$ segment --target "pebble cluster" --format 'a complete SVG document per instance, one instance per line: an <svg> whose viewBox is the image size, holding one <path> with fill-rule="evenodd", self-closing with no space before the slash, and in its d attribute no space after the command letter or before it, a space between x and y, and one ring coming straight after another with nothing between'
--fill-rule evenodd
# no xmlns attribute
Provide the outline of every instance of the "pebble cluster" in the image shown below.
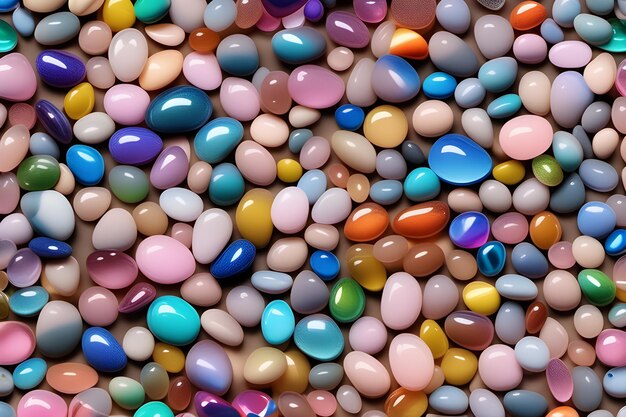
<svg viewBox="0 0 626 417"><path fill-rule="evenodd" d="M626 170L618 171L626 156L626 0L526 0L509 5L497 0L350 0L136 0L0 0L0 361L0 417L117 417L122 409L136 417L320 417L346 413L369 417L410 417L471 414L477 417L529 417L626 416L626 377L626 227ZM526 380L546 380L546 391L528 389ZM30 60L23 42L37 44L37 55ZM254 347L243 362L235 359L239 349ZM247 389L234 392L235 381L245 381Z"/></svg>

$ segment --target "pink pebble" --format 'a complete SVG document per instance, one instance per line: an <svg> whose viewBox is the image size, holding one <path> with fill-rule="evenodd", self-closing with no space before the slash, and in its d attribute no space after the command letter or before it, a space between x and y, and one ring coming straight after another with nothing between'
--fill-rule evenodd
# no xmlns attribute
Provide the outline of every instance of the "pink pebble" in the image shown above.
<svg viewBox="0 0 626 417"><path fill-rule="evenodd" d="M171 233L171 237L175 239L181 243L188 248L191 248L192 245L193 227L187 223L183 223L179 222L180 223L176 223L172 226Z"/></svg>
<svg viewBox="0 0 626 417"><path fill-rule="evenodd" d="M195 271L195 260L192 254L188 248L177 240L168 236L160 235L146 237L137 248L135 258L140 271L148 278L155 282L163 284L173 284L183 281L191 276Z"/></svg>
<svg viewBox="0 0 626 417"><path fill-rule="evenodd" d="M349 343L353 350L357 351L361 351L369 354L374 355L381 351L385 347L387 340L387 331L384 324L375 317L365 316L360 318L352 324L349 333Z"/></svg>
<svg viewBox="0 0 626 417"><path fill-rule="evenodd" d="M618 65L615 85L617 90L622 96L626 96L626 58Z"/></svg>
<svg viewBox="0 0 626 417"><path fill-rule="evenodd" d="M197 52L190 52L185 58L183 64L183 74L189 83L203 90L213 90L219 87L222 82L222 73L218 61L214 54L201 54Z"/></svg>
<svg viewBox="0 0 626 417"><path fill-rule="evenodd" d="M424 341L414 334L407 333L403 333L394 337L389 348L389 362L392 373L398 384L407 389L413 391L419 391L424 389L429 383L432 378L434 371L434 360L431 351Z"/></svg>
<svg viewBox="0 0 626 417"><path fill-rule="evenodd" d="M380 305L382 322L388 327L395 330L402 330L411 326L417 319L421 311L422 303L422 293L421 288L417 280L412 276L405 272L396 272L389 277L384 286Z"/></svg>
<svg viewBox="0 0 626 417"><path fill-rule="evenodd" d="M507 391L516 387L521 383L523 376L523 371L516 359L515 352L511 347L501 344L496 344L488 347L482 352L479 358L478 367L479 374L482 380L488 388L497 391Z"/></svg>
<svg viewBox="0 0 626 417"><path fill-rule="evenodd" d="M288 91L294 101L301 105L316 109L321 109L330 107L338 103L344 95L345 87L343 80L336 74L325 68L314 65L304 65L294 69L289 76L288 85Z"/></svg>
<svg viewBox="0 0 626 417"><path fill-rule="evenodd" d="M78 306L80 314L87 323L92 326L106 327L113 323L117 319L118 313L118 302L116 296L109 290L105 288L97 286L92 286L83 291L80 297Z"/></svg>
<svg viewBox="0 0 626 417"><path fill-rule="evenodd" d="M495 238L499 241L506 244L516 244L522 242L528 234L529 230L529 226L528 221L525 216L517 212L508 212L497 217L492 224L491 231Z"/></svg>
<svg viewBox="0 0 626 417"><path fill-rule="evenodd" d="M570 69L583 67L591 61L592 55L592 51L589 45L581 41L572 40L560 42L551 47L548 56L551 63L557 67Z"/></svg>
<svg viewBox="0 0 626 417"><path fill-rule="evenodd" d="M315 390L307 394L307 400L309 404L313 410L315 414L321 417L329 417L334 414L337 408L337 401L334 395L328 391L320 390Z"/></svg>
<svg viewBox="0 0 626 417"><path fill-rule="evenodd" d="M572 243L567 241L561 241L554 244L549 248L548 253L548 259L552 265L559 269L568 269L574 266L576 262L572 250Z"/></svg>
<svg viewBox="0 0 626 417"><path fill-rule="evenodd" d="M285 28L294 28L303 26L306 20L304 13L304 7L300 8L293 13L289 15L282 18L281 22Z"/></svg>
<svg viewBox="0 0 626 417"><path fill-rule="evenodd" d="M220 100L223 109L227 115L240 121L249 121L255 118L260 111L260 97L258 92L254 85L249 81L241 78L234 77L230 77L223 80L220 90Z"/></svg>
<svg viewBox="0 0 626 417"><path fill-rule="evenodd" d="M599 334L596 341L595 347L597 358L604 364L611 367L619 367L626 366L626 332L621 330L613 329L606 329Z"/></svg>
<svg viewBox="0 0 626 417"><path fill-rule="evenodd" d="M500 145L505 154L514 159L521 160L528 160L536 157L542 154L551 146L552 142L553 130L551 124L544 117L533 115L523 115L514 118L505 123L500 130L499 139Z"/></svg>
<svg viewBox="0 0 626 417"><path fill-rule="evenodd" d="M386 18L388 8L386 0L354 0L353 3L354 12L363 22L370 23L379 23Z"/></svg>
<svg viewBox="0 0 626 417"><path fill-rule="evenodd" d="M150 97L146 91L136 85L128 84L119 84L112 87L105 93L104 100L104 107L107 114L116 122L123 125L135 125L143 122L146 111L150 103Z"/></svg>
<svg viewBox="0 0 626 417"><path fill-rule="evenodd" d="M112 250L104 251L96 251L89 255L86 262L87 270L92 280L97 284L103 287L111 289L118 289L127 287L133 283L137 277L138 273L138 268L135 260L124 252Z"/></svg>
<svg viewBox="0 0 626 417"><path fill-rule="evenodd" d="M555 358L550 361L546 369L546 377L549 389L556 400L560 402L567 402L572 396L574 387L573 383L573 379L570 371L566 364L561 359Z"/></svg>
<svg viewBox="0 0 626 417"><path fill-rule="evenodd" d="M306 225L309 213L309 202L306 194L302 189L292 186L282 189L276 196L271 207L271 216L272 222L277 229L282 232L288 234L293 234L302 230Z"/></svg>
<svg viewBox="0 0 626 417"><path fill-rule="evenodd" d="M256 25L258 29L264 32L273 32L280 27L281 23L281 19L275 17L271 15L264 9L262 17L259 20Z"/></svg>
<svg viewBox="0 0 626 417"><path fill-rule="evenodd" d="M267 186L274 182L277 175L276 163L271 153L265 148L253 140L245 140L238 145L235 154L235 159L236 165L245 179L256 185Z"/></svg>
<svg viewBox="0 0 626 417"><path fill-rule="evenodd" d="M0 366L17 364L27 359L33 352L35 348L35 337L29 326L21 322L13 321L0 322L0 352Z"/></svg>
<svg viewBox="0 0 626 417"><path fill-rule="evenodd" d="M50 391L42 390L34 390L26 393L20 400L17 409L17 415L20 417L63 417L67 416L68 408L64 399L58 395Z"/></svg>
<svg viewBox="0 0 626 417"><path fill-rule="evenodd" d="M534 34L524 34L515 39L513 46L513 52L516 59L520 62L527 64L537 64L541 62L546 58L548 51L546 41L541 36Z"/></svg>
<svg viewBox="0 0 626 417"><path fill-rule="evenodd" d="M325 138L318 136L314 136L305 142L300 153L300 163L304 169L309 170L320 168L328 161L331 151L331 147L329 141Z"/></svg>
<svg viewBox="0 0 626 417"><path fill-rule="evenodd" d="M0 99L5 99L11 101L25 101L30 99L34 95L37 88L37 80L32 66L26 57L20 53L12 53L0 58Z"/></svg>

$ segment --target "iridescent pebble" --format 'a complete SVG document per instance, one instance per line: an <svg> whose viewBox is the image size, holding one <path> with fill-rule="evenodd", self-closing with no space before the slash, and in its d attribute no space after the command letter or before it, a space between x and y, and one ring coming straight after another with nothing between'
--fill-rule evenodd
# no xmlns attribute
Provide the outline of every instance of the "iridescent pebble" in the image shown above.
<svg viewBox="0 0 626 417"><path fill-rule="evenodd" d="M399 103L407 101L416 96L420 89L420 80L419 76L415 70L407 61L400 57L393 55L383 55L375 63L371 76L372 81L371 85L376 95L382 100L393 103Z"/></svg>
<svg viewBox="0 0 626 417"><path fill-rule="evenodd" d="M449 231L450 238L454 244L462 248L477 248L481 246L487 241L490 229L488 220L482 213L469 211L461 214L452 220Z"/></svg>
<svg viewBox="0 0 626 417"><path fill-rule="evenodd" d="M552 84L550 102L551 113L558 124L566 128L572 128L579 122L586 107L592 103L594 96L580 73L573 71L565 71L558 75L554 80Z"/></svg>

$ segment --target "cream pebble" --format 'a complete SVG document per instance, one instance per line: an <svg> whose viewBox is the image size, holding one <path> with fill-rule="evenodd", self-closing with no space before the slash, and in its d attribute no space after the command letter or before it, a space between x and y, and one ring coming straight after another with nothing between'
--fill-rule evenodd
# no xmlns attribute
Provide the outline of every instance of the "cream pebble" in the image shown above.
<svg viewBox="0 0 626 417"><path fill-rule="evenodd" d="M354 351L347 354L343 361L343 365L345 374L362 396L370 398L377 398L382 396L388 392L391 384L391 380L388 372L384 365L371 355L363 352Z"/></svg>
<svg viewBox="0 0 626 417"><path fill-rule="evenodd" d="M320 111L318 110L299 105L296 105L289 110L288 120L291 125L296 128L303 128L311 125L315 123L320 119L321 115Z"/></svg>
<svg viewBox="0 0 626 417"><path fill-rule="evenodd" d="M164 23L149 25L144 28L147 35L153 40L163 45L172 47L181 44L185 39L185 31L180 27L174 24Z"/></svg>
<svg viewBox="0 0 626 417"><path fill-rule="evenodd" d="M150 358L154 350L155 342L153 335L146 327L136 326L127 330L123 338L122 345L125 354L131 359L137 361L145 361Z"/></svg>
<svg viewBox="0 0 626 417"><path fill-rule="evenodd" d="M372 74L374 69L375 63L371 58L362 58L357 62L352 71L346 84L346 96L349 102L355 105L363 107L370 106L376 102L377 98L372 86Z"/></svg>
<svg viewBox="0 0 626 417"><path fill-rule="evenodd" d="M218 309L209 309L204 312L201 317L201 326L210 336L221 343L230 346L238 346L243 342L244 336L243 330L240 324L229 314L226 311Z"/></svg>
<svg viewBox="0 0 626 417"><path fill-rule="evenodd" d="M330 52L327 57L327 62L330 68L336 71L341 72L346 70L350 68L354 61L354 56L353 52L349 49L345 47L337 47Z"/></svg>
<svg viewBox="0 0 626 417"><path fill-rule="evenodd" d="M343 130L338 130L333 133L331 140L331 146L333 151L337 156L341 160L350 167L362 173L370 173L374 172L376 165L376 151L371 143L363 136L357 133Z"/></svg>
<svg viewBox="0 0 626 417"><path fill-rule="evenodd" d="M534 178L531 178L526 180L517 186L513 193L513 207L519 212L526 215L534 215L546 209L548 206L550 198L550 192L547 186L546 186Z"/></svg>
<svg viewBox="0 0 626 417"><path fill-rule="evenodd" d="M78 289L80 282L80 267L78 261L72 256L67 258L58 260L50 260L45 264L42 275L42 284L50 293L65 297L69 297L75 294Z"/></svg>
<svg viewBox="0 0 626 417"><path fill-rule="evenodd" d="M92 57L86 64L86 73L88 82L98 89L107 89L111 87L115 84L115 75L108 59L103 57Z"/></svg>
<svg viewBox="0 0 626 417"><path fill-rule="evenodd" d="M479 197L485 208L496 213L503 213L509 210L512 205L512 196L510 191L507 186L496 180L487 180L480 185L479 192Z"/></svg>
<svg viewBox="0 0 626 417"><path fill-rule="evenodd" d="M572 242L572 253L577 263L584 268L597 268L604 262L605 256L604 248L601 242L590 236L579 236Z"/></svg>
<svg viewBox="0 0 626 417"><path fill-rule="evenodd" d="M297 270L303 266L307 259L308 251L307 245L303 238L296 237L290 237L277 240L270 248L267 253L266 261L269 268L275 271L289 273Z"/></svg>
<svg viewBox="0 0 626 417"><path fill-rule="evenodd" d="M254 140L264 147L278 147L282 145L287 141L289 134L289 129L287 123L279 117L271 114L261 114L254 119L250 127L250 134L253 140Z"/></svg>
<svg viewBox="0 0 626 417"><path fill-rule="evenodd" d="M544 72L538 71L530 71L524 74L520 80L518 89L520 98L525 108L532 113L541 116L548 114L550 111L550 96L551 84L550 79L546 76Z"/></svg>
<svg viewBox="0 0 626 417"><path fill-rule="evenodd" d="M579 335L584 338L589 339L597 337L603 329L604 325L604 320L602 312L594 305L586 304L579 307L574 314L574 326Z"/></svg>
<svg viewBox="0 0 626 417"><path fill-rule="evenodd" d="M77 139L86 144L97 144L109 139L114 132L116 127L114 122L109 115L103 112L94 112L86 115L74 123L73 132Z"/></svg>
<svg viewBox="0 0 626 417"><path fill-rule="evenodd" d="M466 188L457 188L448 193L448 206L454 211L458 213L469 211L482 211L483 207L482 201L477 193L470 189Z"/></svg>
<svg viewBox="0 0 626 417"><path fill-rule="evenodd" d="M604 52L595 57L592 61L587 64L584 70L583 75L584 79L590 90L596 94L605 94L613 87L617 72L616 63L614 58L610 53Z"/></svg>
<svg viewBox="0 0 626 417"><path fill-rule="evenodd" d="M307 243L308 244L316 249L332 251L337 247L340 238L338 229L332 225L314 223L307 227L304 234L304 238Z"/></svg>
<svg viewBox="0 0 626 417"><path fill-rule="evenodd" d="M84 221L94 221L103 216L110 206L112 197L110 192L108 189L101 187L87 187L78 191L74 197L73 202L73 208L77 216Z"/></svg>
<svg viewBox="0 0 626 417"><path fill-rule="evenodd" d="M148 47L146 39L139 30L132 28L128 28L117 33L113 38L109 47L108 58L113 72L118 79L123 82L130 82L136 80L141 73L148 57Z"/></svg>
<svg viewBox="0 0 626 417"><path fill-rule="evenodd" d="M592 148L595 155L600 159L607 159L611 157L615 152L620 141L620 137L617 131L612 128L608 127L599 131L593 136L592 143Z"/></svg>
<svg viewBox="0 0 626 417"><path fill-rule="evenodd" d="M133 246L137 238L137 227L131 214L127 211L121 208L113 208L105 213L99 220L94 229L92 237L92 244L95 249L115 249L124 251Z"/></svg>
<svg viewBox="0 0 626 417"><path fill-rule="evenodd" d="M443 135L451 129L454 121L454 115L449 105L443 101L435 100L428 100L416 106L412 118L412 126L418 134L427 137L435 137Z"/></svg>
<svg viewBox="0 0 626 417"><path fill-rule="evenodd" d="M494 134L492 122L486 111L480 108L472 108L464 111L461 118L461 124L468 137L469 137L484 148L491 148L494 141Z"/></svg>
<svg viewBox="0 0 626 417"><path fill-rule="evenodd" d="M543 287L543 293L547 304L552 308L559 311L569 311L575 308L581 302L582 293L576 277L569 272L564 270L554 270L549 273L544 280Z"/></svg>

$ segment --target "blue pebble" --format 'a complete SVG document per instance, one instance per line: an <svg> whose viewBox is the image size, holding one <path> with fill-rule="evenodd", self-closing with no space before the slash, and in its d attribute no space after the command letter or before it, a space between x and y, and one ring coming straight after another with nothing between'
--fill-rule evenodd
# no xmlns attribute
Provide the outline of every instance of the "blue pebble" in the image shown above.
<svg viewBox="0 0 626 417"><path fill-rule="evenodd" d="M299 349L308 356L319 361L331 361L340 356L344 349L345 345L344 338L340 328L333 319L326 315L322 314L313 314L305 317L298 322L295 328L294 335L294 342Z"/></svg>
<svg viewBox="0 0 626 417"><path fill-rule="evenodd" d="M548 18L541 24L540 31L541 35L547 43L554 44L561 42L565 39L563 31L553 19Z"/></svg>
<svg viewBox="0 0 626 417"><path fill-rule="evenodd" d="M17 365L13 372L13 378L15 386L19 389L24 390L31 390L39 385L45 377L47 370L47 365L46 361L40 358L31 358Z"/></svg>
<svg viewBox="0 0 626 417"><path fill-rule="evenodd" d="M503 404L506 410L514 417L543 417L548 409L548 403L544 396L536 392L527 390L513 390L506 393L503 399Z"/></svg>
<svg viewBox="0 0 626 417"><path fill-rule="evenodd" d="M605 375L603 379L603 386L605 391L610 395L616 398L626 398L626 366L622 366L624 367L619 367L610 369Z"/></svg>
<svg viewBox="0 0 626 417"><path fill-rule="evenodd" d="M577 226L581 233L599 239L607 237L615 228L617 220L616 215L612 208L605 203L594 201L584 204L579 210L577 218Z"/></svg>
<svg viewBox="0 0 626 417"><path fill-rule="evenodd" d="M26 38L32 36L35 30L35 21L33 16L31 12L27 9L22 7L18 7L12 14L12 21L14 26L16 30L21 36ZM15 2L19 4L19 1Z"/></svg>
<svg viewBox="0 0 626 417"><path fill-rule="evenodd" d="M62 88L67 88L72 87L80 83L85 77L86 73L86 69L85 65L79 57L69 52L58 50L44 50L38 56L35 63L36 68L39 75L43 82L53 87Z"/></svg>
<svg viewBox="0 0 626 417"><path fill-rule="evenodd" d="M550 197L550 209L555 212L560 213L571 213L577 211L585 202L586 198L585 191L585 187L579 175L575 173L572 173L553 191Z"/></svg>
<svg viewBox="0 0 626 417"><path fill-rule="evenodd" d="M310 170L304 173L297 183L297 187L304 191L307 196L309 204L314 204L326 190L327 184L327 178L323 171L315 169L314 170Z"/></svg>
<svg viewBox="0 0 626 417"><path fill-rule="evenodd" d="M309 129L304 128L302 129L296 129L291 132L289 136L288 143L289 150L295 154L301 153L300 152L307 140L313 136L313 132Z"/></svg>
<svg viewBox="0 0 626 417"><path fill-rule="evenodd" d="M312 271L325 281L331 280L337 277L340 271L340 263L337 257L332 252L321 250L317 250L310 257L309 261Z"/></svg>
<svg viewBox="0 0 626 417"><path fill-rule="evenodd" d="M403 186L401 182L396 180L382 180L373 183L370 188L370 198L375 202L382 205L390 205L399 201L403 193Z"/></svg>
<svg viewBox="0 0 626 417"><path fill-rule="evenodd" d="M351 104L346 104L337 108L335 112L335 118L336 122L340 129L354 131L360 128L364 122L365 116L364 112L362 108Z"/></svg>
<svg viewBox="0 0 626 417"><path fill-rule="evenodd" d="M603 161L595 159L586 159L581 164L579 168L579 174L585 186L595 191L602 192L608 192L612 190L617 186L619 179L618 173L613 166Z"/></svg>
<svg viewBox="0 0 626 417"><path fill-rule="evenodd" d="M576 171L584 159L584 152L580 143L575 136L570 133L563 131L556 131L553 136L552 149L555 158L564 171L569 172Z"/></svg>
<svg viewBox="0 0 626 417"><path fill-rule="evenodd" d="M319 21L323 17L324 13L324 6L320 0L308 0L304 8L304 14L307 19L308 20L315 23Z"/></svg>
<svg viewBox="0 0 626 417"><path fill-rule="evenodd" d="M442 385L430 394L428 401L429 405L439 412L448 415L455 415L464 413L467 409L469 405L468 395L462 390L456 387L449 385Z"/></svg>
<svg viewBox="0 0 626 417"><path fill-rule="evenodd" d="M457 86L456 79L451 75L444 72L434 72L425 78L422 87L425 95L430 98L437 99L447 99L453 95Z"/></svg>
<svg viewBox="0 0 626 417"><path fill-rule="evenodd" d="M268 303L263 312L261 320L261 326L263 337L269 344L276 345L281 344L289 340L293 334L295 326L295 319L294 314L289 304L282 300L275 300Z"/></svg>
<svg viewBox="0 0 626 417"><path fill-rule="evenodd" d="M243 239L239 239L229 244L213 263L210 269L211 274L217 279L223 279L239 275L248 269L252 264L255 258L256 252L256 248L250 241Z"/></svg>
<svg viewBox="0 0 626 417"><path fill-rule="evenodd" d="M138 166L152 162L159 155L163 148L163 142L159 135L147 128L131 126L122 128L113 133L109 140L108 147L111 156L118 164Z"/></svg>
<svg viewBox="0 0 626 417"><path fill-rule="evenodd" d="M241 198L245 191L245 182L240 172L235 165L228 163L223 163L214 167L211 176L209 191L209 197L212 202L219 206L228 206L237 203Z"/></svg>
<svg viewBox="0 0 626 417"><path fill-rule="evenodd" d="M552 6L552 17L558 25L565 28L569 28L573 26L573 22L576 16L578 16L581 12L581 5L579 0L555 0Z"/></svg>
<svg viewBox="0 0 626 417"><path fill-rule="evenodd" d="M407 101L415 97L418 93L420 89L420 78L414 67L401 57L393 55L382 55L376 62L372 74L372 80L379 81L372 84L375 93L381 100L393 103L399 103Z"/></svg>
<svg viewBox="0 0 626 417"><path fill-rule="evenodd" d="M323 35L319 31L314 28L306 26L284 29L276 33L272 38L271 43L272 49L277 58L286 63L294 65L299 65L307 63L320 57L326 52L326 41Z"/></svg>
<svg viewBox="0 0 626 417"><path fill-rule="evenodd" d="M238 77L245 77L253 74L259 68L259 56L258 51L254 42L249 36L242 34L233 34L221 40L215 53L216 57L221 69L226 72ZM210 8L205 9L210 11Z"/></svg>
<svg viewBox="0 0 626 417"><path fill-rule="evenodd" d="M431 169L426 167L420 167L411 171L407 176L404 182L404 192L408 199L415 202L421 202L430 200L436 197L440 193L441 187L439 178L435 172Z"/></svg>
<svg viewBox="0 0 626 417"><path fill-rule="evenodd" d="M613 256L620 256L626 253L626 229L618 229L611 232L606 239L604 245L605 251L608 255Z"/></svg>
<svg viewBox="0 0 626 417"><path fill-rule="evenodd" d="M535 283L531 280L523 276L516 274L505 274L498 278L495 283L495 286L498 292L501 296L512 300L521 301L530 301L535 299L538 294L538 289Z"/></svg>
<svg viewBox="0 0 626 417"><path fill-rule="evenodd" d="M544 254L532 244L526 242L522 242L515 246L511 254L511 262L513 267L516 272L526 277L533 279L545 277L549 270L549 264Z"/></svg>
<svg viewBox="0 0 626 417"><path fill-rule="evenodd" d="M480 68L478 74L478 78L487 91L497 93L504 91L511 87L516 80L518 69L517 61L513 58L509 57L499 57L485 62Z"/></svg>
<svg viewBox="0 0 626 417"><path fill-rule="evenodd" d="M33 286L31 287L21 288L12 294L9 300L9 306L12 312L18 316L29 317L37 315L43 308L49 300L49 294L42 286Z"/></svg>
<svg viewBox="0 0 626 417"><path fill-rule="evenodd" d="M40 257L45 258L66 258L72 254L72 247L68 244L62 241L46 237L35 237L29 241L28 247Z"/></svg>
<svg viewBox="0 0 626 417"><path fill-rule="evenodd" d="M490 117L497 119L501 119L510 117L517 113L521 108L522 104L521 99L518 94L507 94L497 98L490 103L487 108L487 112Z"/></svg>
<svg viewBox="0 0 626 417"><path fill-rule="evenodd" d="M236 148L243 138L244 134L244 130L243 126L238 120L228 117L221 117L213 120L202 127L195 136L194 143L194 149L198 158L210 164L221 162L224 159Z"/></svg>
<svg viewBox="0 0 626 417"><path fill-rule="evenodd" d="M250 280L253 287L262 292L269 294L281 294L289 290L293 284L293 279L290 275L286 273L267 270L260 270L253 273Z"/></svg>
<svg viewBox="0 0 626 417"><path fill-rule="evenodd" d="M467 78L458 83L454 93L455 102L461 107L466 108L472 108L480 105L486 96L486 89L477 78Z"/></svg>
<svg viewBox="0 0 626 417"><path fill-rule="evenodd" d="M506 258L506 251L504 245L498 241L490 241L481 246L478 250L476 257L479 270L482 274L488 277L492 277L497 275L504 269Z"/></svg>
<svg viewBox="0 0 626 417"><path fill-rule="evenodd" d="M490 175L492 167L492 160L488 153L474 141L465 136L453 133L444 135L432 145L428 158L429 166L442 181L458 186L475 184L481 181Z"/></svg>
<svg viewBox="0 0 626 417"><path fill-rule="evenodd" d="M45 133L41 132L37 132L31 135L29 143L29 150L32 155L47 155L59 160L61 154L59 147L52 137Z"/></svg>
<svg viewBox="0 0 626 417"><path fill-rule="evenodd" d="M92 147L85 145L74 145L68 149L66 156L66 162L69 169L75 177L77 182L87 186L92 186L98 184L103 178L105 170L104 160L99 151Z"/></svg>
<svg viewBox="0 0 626 417"><path fill-rule="evenodd" d="M15 411L12 406L7 403L3 402L0 401L0 417L15 417L16 415Z"/></svg>
<svg viewBox="0 0 626 417"><path fill-rule="evenodd" d="M0 11L1 13L8 12L14 9L19 6L19 0L0 0Z"/></svg>
<svg viewBox="0 0 626 417"><path fill-rule="evenodd" d="M213 106L211 100L205 92L195 87L187 85L184 85L171 88L162 92L152 100L146 112L145 121L148 127L153 130L166 133L182 133L198 129L204 125L209 119L213 110Z"/></svg>
<svg viewBox="0 0 626 417"><path fill-rule="evenodd" d="M112 334L106 329L99 327L90 327L83 333L81 345L83 354L87 362L95 369L101 372L117 372L123 369L127 364L127 357L122 347Z"/></svg>

